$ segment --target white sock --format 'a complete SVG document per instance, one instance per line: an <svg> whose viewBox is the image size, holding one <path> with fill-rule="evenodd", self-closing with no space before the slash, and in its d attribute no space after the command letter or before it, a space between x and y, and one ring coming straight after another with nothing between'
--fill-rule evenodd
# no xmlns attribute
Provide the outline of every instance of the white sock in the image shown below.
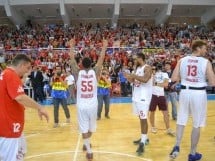
<svg viewBox="0 0 215 161"><path fill-rule="evenodd" d="M83 139L84 143L84 144L86 147L88 153L92 153L92 151L90 145L90 139L88 137L87 139Z"/></svg>
<svg viewBox="0 0 215 161"><path fill-rule="evenodd" d="M146 141L148 137L147 138L147 134L141 134L141 142L145 144L145 140Z"/></svg>

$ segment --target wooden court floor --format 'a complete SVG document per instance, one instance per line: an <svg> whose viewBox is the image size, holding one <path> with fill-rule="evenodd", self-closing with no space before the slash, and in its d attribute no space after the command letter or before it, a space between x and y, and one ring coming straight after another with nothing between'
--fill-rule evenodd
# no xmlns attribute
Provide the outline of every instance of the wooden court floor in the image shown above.
<svg viewBox="0 0 215 161"><path fill-rule="evenodd" d="M97 131L92 138L92 146L94 154L94 161L170 161L168 155L172 148L175 142L175 138L165 134L164 122L161 114L158 110L156 113L156 125L158 128L157 134L153 134L149 131L150 144L146 146L144 154L141 156L137 156L135 151L136 151L137 146L133 144L133 140L138 139L140 135L139 119L131 113L131 103L127 104L111 104L110 115L111 119L105 119L103 116L101 120L97 121ZM45 106L50 115L50 122L46 124L45 120L40 121L37 116L37 112L31 109L26 109L26 115L25 134L27 141L27 154L25 160L28 161L86 161L85 154L82 150L83 143L80 135L78 131L76 109L74 105L69 106L71 117L71 124L65 124L65 117L62 108L60 108L60 120L61 126L57 128L53 128L53 110L52 106ZM198 149L199 152L203 153L203 157L202 161L215 161L215 142L214 138L215 134L215 101L209 101L208 106L208 113L207 126L201 130L201 137ZM181 146L181 151L179 157L174 161L187 161L187 156L189 152L190 144L191 118L186 128ZM170 123L172 128L175 130L175 121L171 120Z"/></svg>

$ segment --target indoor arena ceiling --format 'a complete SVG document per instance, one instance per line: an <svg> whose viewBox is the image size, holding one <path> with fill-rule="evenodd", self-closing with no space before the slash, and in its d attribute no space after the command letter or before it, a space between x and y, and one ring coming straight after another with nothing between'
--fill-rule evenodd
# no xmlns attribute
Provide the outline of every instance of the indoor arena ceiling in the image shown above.
<svg viewBox="0 0 215 161"><path fill-rule="evenodd" d="M74 19L94 19L98 18L99 19L103 18L106 19L110 19L113 17L114 9L114 4L66 4L65 8L71 20ZM52 19L61 20L60 8L59 4L35 4L29 5L16 5L10 6L18 13L26 19L36 20L45 20ZM161 13L166 8L166 4L120 4L119 18L144 18L153 19ZM206 11L215 6L201 5L173 5L172 9L171 16L176 17L201 17ZM0 23L6 23L8 20L5 10L4 6L0 6Z"/></svg>

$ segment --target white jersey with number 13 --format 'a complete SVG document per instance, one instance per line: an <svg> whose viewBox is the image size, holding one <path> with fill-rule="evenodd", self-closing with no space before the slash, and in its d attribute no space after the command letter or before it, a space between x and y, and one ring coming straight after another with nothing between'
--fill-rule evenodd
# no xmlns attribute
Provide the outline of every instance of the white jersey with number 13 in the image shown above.
<svg viewBox="0 0 215 161"><path fill-rule="evenodd" d="M187 56L181 59L180 71L181 79L181 84L187 86L203 87L207 86L206 77L205 78L206 72L206 68L208 61L208 60L202 57L191 56Z"/></svg>

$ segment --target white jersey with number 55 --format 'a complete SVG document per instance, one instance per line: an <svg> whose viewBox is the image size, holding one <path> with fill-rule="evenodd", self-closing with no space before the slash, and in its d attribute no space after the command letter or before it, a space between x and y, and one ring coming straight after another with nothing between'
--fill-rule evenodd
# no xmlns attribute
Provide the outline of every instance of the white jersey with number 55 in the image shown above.
<svg viewBox="0 0 215 161"><path fill-rule="evenodd" d="M203 87L207 86L206 77L206 68L208 61L208 60L202 57L191 56L187 56L183 58L182 57L180 67L181 83L182 85L198 87Z"/></svg>
<svg viewBox="0 0 215 161"><path fill-rule="evenodd" d="M93 69L88 70L90 71L82 70L80 70L78 75L77 84L77 106L80 107L86 108L91 107L97 106L98 101L97 100L97 80L95 72Z"/></svg>

